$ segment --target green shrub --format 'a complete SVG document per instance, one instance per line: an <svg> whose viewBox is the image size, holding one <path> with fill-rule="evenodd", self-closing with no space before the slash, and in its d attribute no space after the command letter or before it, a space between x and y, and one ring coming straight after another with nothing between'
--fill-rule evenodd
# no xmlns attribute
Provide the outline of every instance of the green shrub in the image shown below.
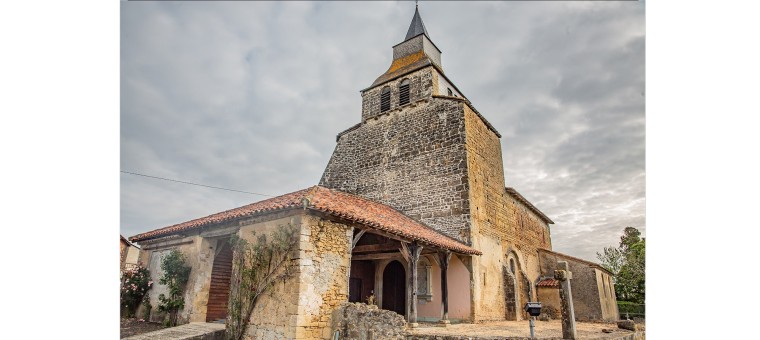
<svg viewBox="0 0 760 340"><path fill-rule="evenodd" d="M167 286L169 291L169 297L162 294L159 295L159 304L158 311L168 313L168 326L177 326L177 314L184 306L184 291L189 278L191 267L186 264L185 256L178 249L173 249L167 256L162 259L161 263L161 267L163 274L160 279L160 283Z"/></svg>
<svg viewBox="0 0 760 340"><path fill-rule="evenodd" d="M143 320L148 321L150 321L150 316L152 309L152 304L151 304L147 294L146 294L144 298L143 299L143 304L142 302L143 307L144 307L142 316Z"/></svg>

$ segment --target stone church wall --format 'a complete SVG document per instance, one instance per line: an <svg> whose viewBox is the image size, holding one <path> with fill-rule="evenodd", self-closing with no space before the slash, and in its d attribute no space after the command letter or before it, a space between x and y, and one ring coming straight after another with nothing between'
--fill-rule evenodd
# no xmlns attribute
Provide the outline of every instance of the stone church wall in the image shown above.
<svg viewBox="0 0 760 340"><path fill-rule="evenodd" d="M320 182L324 186L355 194L390 206L452 237L468 243L469 237L469 202L467 174L467 160L464 137L465 123L460 101L431 98L415 102L401 110L395 110L364 122L359 126L342 134Z"/></svg>
<svg viewBox="0 0 760 340"><path fill-rule="evenodd" d="M410 97L409 104L400 107L403 108L409 106L421 99L429 99L434 93L434 70L431 66L401 77L391 81L367 90L362 93L362 123L371 118L400 109L399 100L399 85L405 79L409 79L410 83ZM391 89L390 103L390 111L380 112L380 98L382 90L386 85Z"/></svg>
<svg viewBox="0 0 760 340"><path fill-rule="evenodd" d="M597 279L607 275L607 274L585 262L579 261L573 258L564 256L559 256L551 253L539 252L541 262L540 267L543 276L553 276L557 261L567 261L572 275L571 286L574 309L577 320L616 320L617 316L610 312L607 306L612 304L615 301L610 297L605 298L604 292L600 290L599 286L604 284Z"/></svg>
<svg viewBox="0 0 760 340"><path fill-rule="evenodd" d="M507 208L505 198L504 180L500 141L497 135L489 129L470 107L463 102L458 102L464 114L466 124L466 140L470 205L472 220L471 230L473 246L482 251L483 255L473 258L473 294L474 306L473 315L475 321L501 320L505 318L506 303L504 269L506 262L503 242L506 238L507 216Z"/></svg>

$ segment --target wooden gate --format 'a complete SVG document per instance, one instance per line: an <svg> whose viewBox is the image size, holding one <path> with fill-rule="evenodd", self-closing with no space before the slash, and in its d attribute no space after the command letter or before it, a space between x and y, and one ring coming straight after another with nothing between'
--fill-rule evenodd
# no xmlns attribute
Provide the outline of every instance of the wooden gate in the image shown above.
<svg viewBox="0 0 760 340"><path fill-rule="evenodd" d="M227 239L217 241L217 247L221 247L214 259L211 277L211 281L208 300L206 321L210 322L222 319L226 319L227 313L227 305L229 297L232 267L233 252Z"/></svg>

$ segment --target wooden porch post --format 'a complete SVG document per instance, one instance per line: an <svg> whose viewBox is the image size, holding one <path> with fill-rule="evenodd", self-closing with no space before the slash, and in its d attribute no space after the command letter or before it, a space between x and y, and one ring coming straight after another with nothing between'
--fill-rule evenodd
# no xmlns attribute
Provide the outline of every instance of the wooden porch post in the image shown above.
<svg viewBox="0 0 760 340"><path fill-rule="evenodd" d="M438 253L440 269L441 271L441 288L442 308L442 312L441 323L445 324L449 324L448 315L448 294L447 271L451 256L451 252L447 250L446 251Z"/></svg>
<svg viewBox="0 0 760 340"><path fill-rule="evenodd" d="M410 327L418 327L417 318L417 295L418 277L417 264L423 247L415 242L414 242L402 247L407 253L409 266L408 267L409 274L407 280L407 289L409 301L408 316L407 314L408 322Z"/></svg>

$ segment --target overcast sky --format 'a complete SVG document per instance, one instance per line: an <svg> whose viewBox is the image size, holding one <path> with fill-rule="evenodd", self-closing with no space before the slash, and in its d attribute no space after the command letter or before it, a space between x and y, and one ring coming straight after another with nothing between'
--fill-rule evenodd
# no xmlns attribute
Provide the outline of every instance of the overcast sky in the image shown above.
<svg viewBox="0 0 760 340"><path fill-rule="evenodd" d="M360 91L369 85L390 66L393 45L402 42L414 12L414 2L121 2L121 170L269 195L280 195L317 184L334 148L336 134L361 121ZM443 51L442 62L446 74L500 133L507 186L515 188L557 223L551 226L554 250L593 261L603 247L617 244L624 226L636 227L645 234L645 47L644 2L420 2L420 13L432 40ZM192 186L121 173L121 234L129 236L258 201L267 197Z"/></svg>

